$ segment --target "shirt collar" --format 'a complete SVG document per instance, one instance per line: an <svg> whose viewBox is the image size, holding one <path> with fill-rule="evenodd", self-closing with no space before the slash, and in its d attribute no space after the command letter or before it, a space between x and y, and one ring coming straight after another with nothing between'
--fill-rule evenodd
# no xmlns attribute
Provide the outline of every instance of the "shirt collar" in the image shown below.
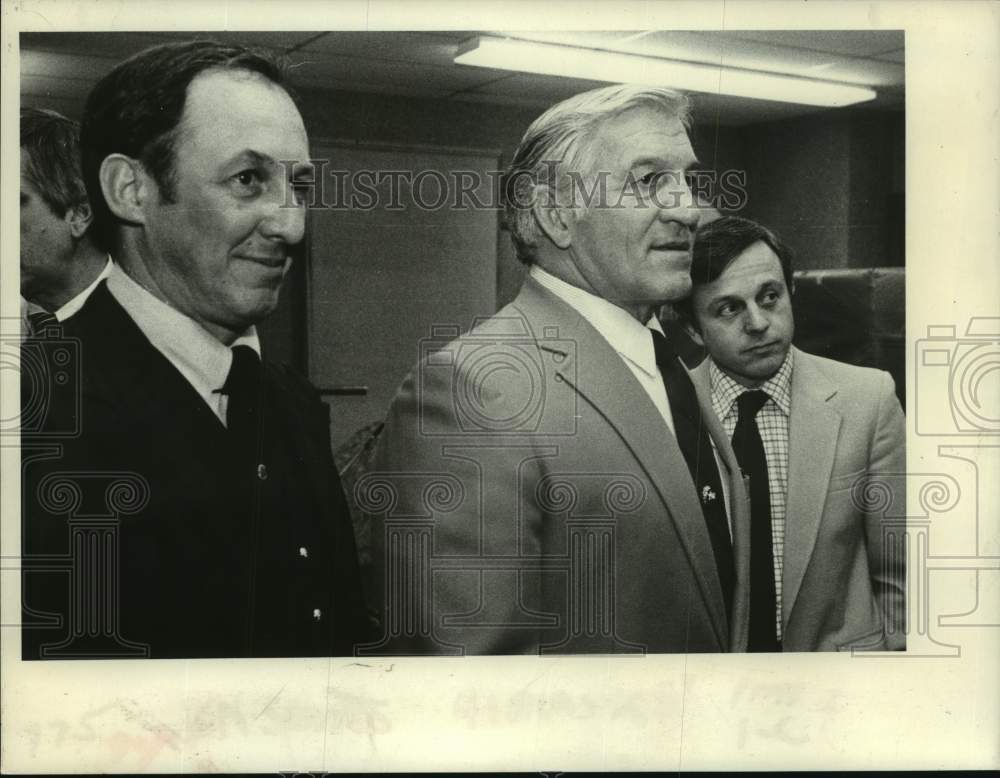
<svg viewBox="0 0 1000 778"><path fill-rule="evenodd" d="M648 330L652 329L663 333L662 327L654 314L644 326L623 309L604 299L582 289L571 285L533 264L529 270L529 275L537 282L576 310L588 323L592 325L619 354L651 377L659 377L652 340Z"/></svg>
<svg viewBox="0 0 1000 778"><path fill-rule="evenodd" d="M108 277L113 267L113 263L110 256L108 256L105 264L98 276L84 289L54 312L57 320L62 322L74 315L78 312L101 281Z"/></svg>
<svg viewBox="0 0 1000 778"><path fill-rule="evenodd" d="M710 357L709 367L713 407L719 419L726 419L738 397L748 389L718 368L717 364ZM790 348L782 364L773 376L757 388L767 393L774 403L786 416L790 416L791 402L791 393L790 389L793 361L793 349Z"/></svg>
<svg viewBox="0 0 1000 778"><path fill-rule="evenodd" d="M135 281L119 265L114 264L108 275L108 290L122 306L154 347L165 355L207 402L212 402L212 395L222 387L228 375L232 361L231 348L222 343L195 321L155 296ZM232 345L248 345L260 354L259 340L255 327L251 326L234 341Z"/></svg>

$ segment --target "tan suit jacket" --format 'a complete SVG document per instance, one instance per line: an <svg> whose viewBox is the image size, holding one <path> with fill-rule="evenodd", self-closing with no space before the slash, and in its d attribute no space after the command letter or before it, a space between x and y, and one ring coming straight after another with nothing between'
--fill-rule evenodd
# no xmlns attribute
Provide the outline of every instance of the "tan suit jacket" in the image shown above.
<svg viewBox="0 0 1000 778"><path fill-rule="evenodd" d="M905 501L905 419L888 372L853 366L794 350L789 431L789 462L783 561L782 610L783 651L894 650L905 649L905 569L903 564ZM707 359L691 373L701 391L709 391L709 363Z"/></svg>
<svg viewBox="0 0 1000 778"><path fill-rule="evenodd" d="M375 653L469 653L716 652L744 650L747 636L748 503L740 471L706 394L700 396L711 435L720 452L731 497L736 579L733 613L728 617L698 494L676 441L648 396L609 343L571 307L528 278L516 300L465 335L428 354L402 384L391 406L371 472L359 481L355 495L375 521L375 606L383 611L384 640L369 650Z"/></svg>

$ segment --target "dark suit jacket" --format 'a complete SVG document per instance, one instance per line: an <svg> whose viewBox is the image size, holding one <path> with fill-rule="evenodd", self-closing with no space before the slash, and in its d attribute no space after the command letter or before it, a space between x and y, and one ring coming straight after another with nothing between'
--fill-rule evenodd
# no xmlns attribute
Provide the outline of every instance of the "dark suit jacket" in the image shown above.
<svg viewBox="0 0 1000 778"><path fill-rule="evenodd" d="M607 341L576 312L529 277L515 301L462 337L427 355L402 385L390 408L371 472L359 480L355 495L376 518L375 561L386 636L373 653L720 652L745 649L747 620L748 506L740 472L719 424L701 396L707 426L723 457L722 474L732 495L736 586L733 614L728 616L698 493L679 448L652 401Z"/></svg>
<svg viewBox="0 0 1000 778"><path fill-rule="evenodd" d="M103 284L64 329L65 339L79 342L79 420L66 392L48 410L47 428L79 429L67 438L24 433L23 479L24 623L50 626L24 629L23 657L143 656L170 657L304 656L352 653L354 641L365 637L366 622L349 515L332 460L328 434L328 410L308 383L291 372L265 362L264 438L285 454L268 462L269 472L235 471L236 454L222 424L182 375L151 344Z"/></svg>
<svg viewBox="0 0 1000 778"><path fill-rule="evenodd" d="M898 650L905 648L905 419L888 372L846 364L794 350L789 427L789 459L783 563L783 651ZM708 359L691 373L698 387L709 391Z"/></svg>

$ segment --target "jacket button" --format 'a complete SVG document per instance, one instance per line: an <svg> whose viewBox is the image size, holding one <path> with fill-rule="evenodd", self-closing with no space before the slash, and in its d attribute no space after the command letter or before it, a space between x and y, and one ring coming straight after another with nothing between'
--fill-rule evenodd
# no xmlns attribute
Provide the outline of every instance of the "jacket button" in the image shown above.
<svg viewBox="0 0 1000 778"><path fill-rule="evenodd" d="M312 614L314 621L320 622L322 618L322 613L319 608L314 609Z"/></svg>
<svg viewBox="0 0 1000 778"><path fill-rule="evenodd" d="M298 552L300 557L305 558L309 557L308 556L308 549L304 546L299 548Z"/></svg>

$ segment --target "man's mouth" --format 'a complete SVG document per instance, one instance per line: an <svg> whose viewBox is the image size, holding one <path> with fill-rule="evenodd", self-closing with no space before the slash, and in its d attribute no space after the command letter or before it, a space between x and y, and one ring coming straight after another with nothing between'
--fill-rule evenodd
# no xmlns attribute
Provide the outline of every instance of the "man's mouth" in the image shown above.
<svg viewBox="0 0 1000 778"><path fill-rule="evenodd" d="M744 350L745 353L758 355L763 353L767 353L780 346L780 341L771 342L752 346Z"/></svg>
<svg viewBox="0 0 1000 778"><path fill-rule="evenodd" d="M288 258L287 254L283 254L256 255L240 254L238 258L264 265L273 269L279 269L283 268Z"/></svg>

